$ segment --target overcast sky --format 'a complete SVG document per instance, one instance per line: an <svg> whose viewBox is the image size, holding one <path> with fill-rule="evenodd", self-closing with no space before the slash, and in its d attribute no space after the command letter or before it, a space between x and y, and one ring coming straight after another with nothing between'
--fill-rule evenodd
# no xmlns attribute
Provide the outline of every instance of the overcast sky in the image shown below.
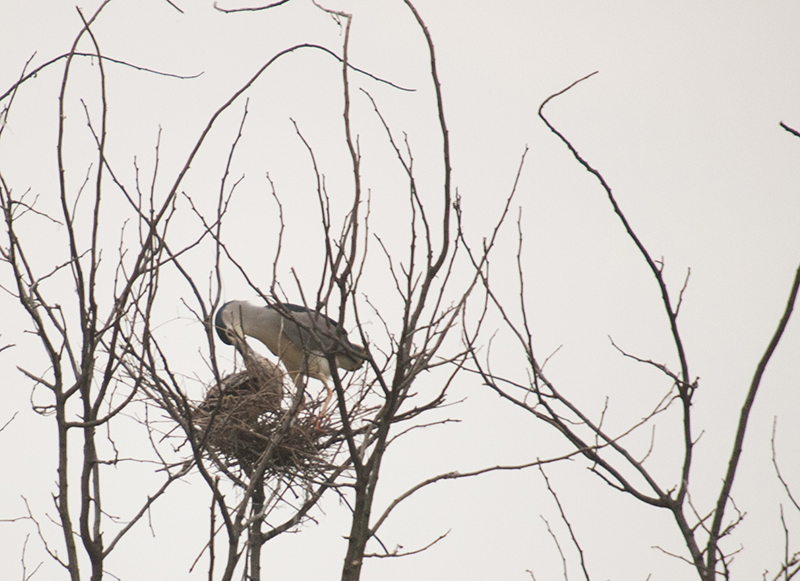
<svg viewBox="0 0 800 581"><path fill-rule="evenodd" d="M620 356L608 338L640 357L676 365L657 286L598 185L536 115L545 98L595 70L597 74L549 104L544 112L609 183L641 240L664 267L674 297L692 269L680 317L692 374L701 380L694 407L698 443L695 472L698 511L708 510L719 489L743 395L782 313L800 257L800 140L779 127L779 121L800 130L800 4L793 2L466 1L418 0L415 4L434 40L451 141L454 185L462 198L467 236L475 244L489 234L513 185L523 151L529 150L493 267L495 289L512 306L520 294L515 269L518 218L522 229L527 306L539 354L556 353L548 363L548 376L598 417L609 397L609 423L632 424L671 387L658 372ZM108 64L109 156L127 184L135 183L134 158L145 183L153 178L156 141L161 133L156 191L163 195L214 111L279 50L305 41L341 52L341 27L308 0L294 0L270 11L223 14L206 1L175 0L183 15L163 0L113 0L92 27L104 55L151 69L195 78L182 80ZM223 165L247 102L248 116L232 175L244 177L224 226L230 248L262 290L270 287L279 223L267 175L281 200L286 227L277 275L287 297L299 302L293 271L305 289L316 290L322 257L314 175L292 119L314 150L332 200L334 222L347 212L351 180L341 129L341 69L331 56L306 49L283 59L219 120L181 188L201 209L214 207ZM382 540L414 550L450 530L449 537L418 557L367 561L363 579L531 579L562 578L562 562L545 524L557 529L569 562L570 579L580 577L577 558L539 472L534 469L434 485L411 500L387 522ZM794 531L800 530L800 514L792 511L772 468L770 445L775 417L782 473L800 495L800 324L792 321L769 367L754 412L733 499L746 516L727 548L743 547L735 562L733 579L752 579L777 568L784 552L779 503ZM423 37L401 1L328 2L325 6L354 13L350 53L353 65L414 92L402 91L359 74L351 80L375 99L396 136L406 131L424 198L436 220L441 180L440 147ZM380 507L413 484L438 473L534 460L565 448L557 436L465 375L450 395L466 401L446 411L462 423L421 430L398 442L387 456L377 501ZM579 537L593 578L623 580L694 578L689 566L653 547L687 556L670 517L612 490L577 461L548 471ZM17 346L0 354L1 424L18 415L0 435L0 520L25 515L23 495L41 520L55 514L50 496L55 483L54 420L31 411L31 383L15 369L20 364L43 374L47 367L17 302L3 293L0 342ZM202 579L206 565L188 571L206 541L208 491L202 480L190 477L174 489L108 561L107 571L120 579ZM19 92L0 142L0 171L17 193L29 189L46 205L55 201L57 99L63 64L44 70ZM0 92L5 92L32 57L30 68L68 51L82 23L73 5L62 0L37 0L0 6ZM353 116L372 204L371 227L399 257L407 246L405 184L367 95L353 90ZM347 511L331 496L311 524L267 544L263 560L270 579L338 579L348 531ZM190 292L178 285L159 307L159 332L182 363L188 393L202 395L204 333L182 304ZM80 99L97 107L97 64L87 59L77 64L70 88L70 188L79 189L93 152ZM27 571L44 560L38 579L65 575L45 554L31 522L0 523L0 566L12 579L21 577L20 555L27 534ZM109 471L109 510L124 520L156 481ZM377 250L362 283L362 294L392 318L392 285ZM658 423L654 473L674 484L676 413ZM526 368L508 335L500 332L492 347L497 368L522 379ZM256 299L245 280L230 267L222 290L226 299ZM29 241L44 266L55 239L31 232ZM211 269L208 254L187 259L203 282ZM381 326L367 321L367 332L380 340ZM7 288L10 274L1 263L0 282ZM88 15L100 5L94 0L80 6ZM200 225L187 219L185 237ZM46 530L62 554L56 530ZM118 224L103 234L118 238Z"/></svg>

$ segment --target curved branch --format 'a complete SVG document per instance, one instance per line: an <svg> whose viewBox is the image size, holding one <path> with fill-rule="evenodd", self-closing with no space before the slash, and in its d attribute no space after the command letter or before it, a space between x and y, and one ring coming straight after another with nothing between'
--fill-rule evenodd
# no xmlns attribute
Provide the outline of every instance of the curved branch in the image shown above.
<svg viewBox="0 0 800 581"><path fill-rule="evenodd" d="M23 76L7 90L0 95L0 101L4 100L12 93L23 83L36 76L39 72L62 59L76 57L89 57L129 67L139 71L184 80L197 78L203 74L203 72L191 75L181 75L160 71L131 63L103 55L98 55L95 53L73 52L75 53L65 53L53 58L32 70L31 72Z"/></svg>
<svg viewBox="0 0 800 581"><path fill-rule="evenodd" d="M394 499L384 511L370 530L370 536L374 536L379 528L397 506L422 488L443 480L453 480L482 475L490 472L501 471L513 471L556 462L569 459L582 453L582 450L574 450L566 454L553 458L533 461L525 464L515 465L500 465L484 468L469 472L460 472L456 471L440 474L418 483Z"/></svg>
<svg viewBox="0 0 800 581"><path fill-rule="evenodd" d="M718 540L722 537L721 530L722 522L741 455L746 429L753 404L765 370L781 338L791 316L800 286L800 265L796 272L787 303L777 328L770 341L764 354L758 364L741 411L733 450L729 462L728 468L718 500L708 542L706 571L711 575L715 569L717 554L716 547Z"/></svg>
<svg viewBox="0 0 800 581"><path fill-rule="evenodd" d="M690 378L686 354L677 323L678 309L673 307L662 271L663 265L659 266L636 234L617 202L610 187L601 173L586 161L568 139L552 125L542 112L549 101L569 90L579 83L598 73L598 70L574 82L567 87L547 98L541 105L538 112L539 116L547 126L568 148L578 162L599 181L622 224L628 236L634 243L640 252L657 282L668 319L681 370L680 374L681 380L677 384L683 408L684 459L679 489L676 500L678 507L682 504L687 491L692 460L694 443L691 430L691 402L695 387Z"/></svg>

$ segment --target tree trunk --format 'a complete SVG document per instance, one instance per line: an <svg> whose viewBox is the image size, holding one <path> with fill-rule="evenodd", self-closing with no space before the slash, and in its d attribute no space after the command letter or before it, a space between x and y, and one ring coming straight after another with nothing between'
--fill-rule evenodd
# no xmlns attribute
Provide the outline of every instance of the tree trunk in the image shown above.
<svg viewBox="0 0 800 581"><path fill-rule="evenodd" d="M261 563L261 552L264 542L261 527L263 519L259 518L251 522L248 541L249 549L249 581L260 581ZM263 474L257 478L252 497L252 515L254 516L262 512L265 500L264 485L264 479Z"/></svg>

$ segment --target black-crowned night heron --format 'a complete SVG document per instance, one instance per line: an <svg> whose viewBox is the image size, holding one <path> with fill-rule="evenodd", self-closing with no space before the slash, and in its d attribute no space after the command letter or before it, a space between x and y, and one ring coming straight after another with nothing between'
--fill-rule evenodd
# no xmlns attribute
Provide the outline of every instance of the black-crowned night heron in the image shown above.
<svg viewBox="0 0 800 581"><path fill-rule="evenodd" d="M342 329L337 329L337 323L321 313L293 304L283 303L274 308L268 305L256 306L244 301L230 301L222 306L216 314L215 325L218 334L223 343L236 346L241 352L244 336L250 336L262 342L281 361L296 385L300 384L302 375L323 381L327 393L320 417L324 414L332 394L332 390L328 383L331 378L328 356L332 356L338 368L353 372L361 367L366 357L366 352L363 347L351 343Z"/></svg>

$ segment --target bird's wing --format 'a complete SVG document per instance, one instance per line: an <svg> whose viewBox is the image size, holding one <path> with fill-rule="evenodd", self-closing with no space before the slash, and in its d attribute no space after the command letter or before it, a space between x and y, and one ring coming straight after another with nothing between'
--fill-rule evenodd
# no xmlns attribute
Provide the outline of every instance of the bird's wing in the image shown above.
<svg viewBox="0 0 800 581"><path fill-rule="evenodd" d="M363 348L353 345L348 339L346 333L342 330L337 330L337 323L332 319L317 311L313 311L301 306L286 303L279 305L289 312L282 315L284 319L284 332L292 342L306 350L324 355L335 352L340 354L337 358L337 365L351 371L360 367L362 361L356 359L351 354L359 355L364 352ZM342 366L342 359L346 359L347 363Z"/></svg>
<svg viewBox="0 0 800 581"><path fill-rule="evenodd" d="M284 307L289 313L280 313L283 319L283 332L293 344L308 352L322 354L336 348L335 341L333 337L335 329L335 322L319 312L309 310L301 306L289 304L282 304L276 310Z"/></svg>
<svg viewBox="0 0 800 581"><path fill-rule="evenodd" d="M334 320L318 311L314 311L304 306L288 303L278 303L278 309L283 308L292 313L296 313L308 315L313 314L315 318L325 321L330 327L335 328L337 324Z"/></svg>

